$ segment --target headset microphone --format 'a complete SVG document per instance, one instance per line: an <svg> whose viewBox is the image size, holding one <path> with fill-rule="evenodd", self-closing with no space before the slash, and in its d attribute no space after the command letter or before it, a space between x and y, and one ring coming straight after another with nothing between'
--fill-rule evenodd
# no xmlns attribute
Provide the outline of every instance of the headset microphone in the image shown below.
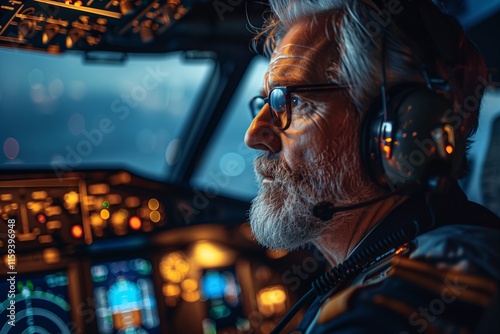
<svg viewBox="0 0 500 334"><path fill-rule="evenodd" d="M321 202L317 204L313 207L313 216L322 220L323 221L327 221L331 219L335 213L343 211L347 211L356 209L373 204L379 201L381 201L394 195L398 192L392 192L388 194L368 201L355 204L347 206L339 207L335 207L333 203L326 201Z"/></svg>
<svg viewBox="0 0 500 334"><path fill-rule="evenodd" d="M446 178L437 177L439 178L429 178L425 184L423 184L419 181L415 182L376 198L368 201L362 202L347 206L337 207L336 208L332 202L323 201L315 205L312 210L313 216L322 220L323 221L327 221L331 219L335 213L345 211L353 210L376 203L398 194L409 194L419 190L433 190L438 192L442 191L446 183Z"/></svg>

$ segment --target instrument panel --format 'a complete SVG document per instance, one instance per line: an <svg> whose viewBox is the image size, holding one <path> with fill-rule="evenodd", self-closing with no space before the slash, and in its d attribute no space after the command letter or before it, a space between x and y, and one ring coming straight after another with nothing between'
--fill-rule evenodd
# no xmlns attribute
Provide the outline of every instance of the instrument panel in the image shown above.
<svg viewBox="0 0 500 334"><path fill-rule="evenodd" d="M179 0L136 0L35 0L27 1L9 0L0 2L0 45L8 47L43 50L52 53L59 53L68 50L91 50L112 47L116 50L119 46L138 47L150 44L162 36L166 31L189 11L189 5Z"/></svg>
<svg viewBox="0 0 500 334"><path fill-rule="evenodd" d="M0 254L2 258L0 265L0 313L7 321L0 329L0 333L17 333L19 329L44 333L268 333L289 308L309 287L312 280L325 270L325 260L308 250L290 253L265 250L257 245L246 221L247 203L191 189L159 183L122 170L69 172L60 177L52 171L29 172L4 172L0 177Z"/></svg>

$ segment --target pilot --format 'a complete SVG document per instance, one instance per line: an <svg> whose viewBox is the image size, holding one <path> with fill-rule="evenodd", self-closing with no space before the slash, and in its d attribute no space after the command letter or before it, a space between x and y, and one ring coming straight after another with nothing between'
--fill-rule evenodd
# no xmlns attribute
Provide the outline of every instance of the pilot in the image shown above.
<svg viewBox="0 0 500 334"><path fill-rule="evenodd" d="M476 130L483 91L491 82L480 53L466 36L458 23L430 1L393 0L365 1L338 0L294 1L270 0L271 15L255 38L255 46L270 59L260 95L250 101L254 118L245 136L246 145L261 152L253 162L260 189L252 203L249 219L256 240L269 249L295 250L312 244L320 250L332 268L313 284L311 302L295 333L467 333L475 331L499 332L494 309L498 306L498 281L500 277L499 218L484 207L468 201L457 182L466 174L466 152L470 137ZM281 323L274 331L278 332L287 324Z"/></svg>

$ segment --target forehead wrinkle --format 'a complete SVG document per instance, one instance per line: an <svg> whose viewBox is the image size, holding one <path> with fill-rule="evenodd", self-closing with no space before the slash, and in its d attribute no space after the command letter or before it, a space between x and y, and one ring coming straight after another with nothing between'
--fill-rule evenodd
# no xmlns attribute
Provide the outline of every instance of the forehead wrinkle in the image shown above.
<svg viewBox="0 0 500 334"><path fill-rule="evenodd" d="M304 77L304 72L309 72L307 73L313 74L312 70L307 68L294 65L296 66L286 66L286 69L283 71L277 71L271 68L268 73L270 74L267 79L268 87L281 86L292 83L294 84L299 83L303 83L307 82ZM292 68L291 67L300 69L305 71L299 74L289 73L285 70ZM282 78L285 80L280 80Z"/></svg>

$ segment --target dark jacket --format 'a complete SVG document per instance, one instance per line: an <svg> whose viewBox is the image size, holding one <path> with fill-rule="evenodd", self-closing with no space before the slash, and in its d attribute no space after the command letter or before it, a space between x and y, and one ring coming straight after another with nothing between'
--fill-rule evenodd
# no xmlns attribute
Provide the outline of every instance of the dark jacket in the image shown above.
<svg viewBox="0 0 500 334"><path fill-rule="evenodd" d="M413 196L384 219L363 239L350 256L362 251L393 232L412 224L417 224L419 229L417 237L389 256L372 264L325 295L317 298L306 312L297 332L310 333L472 333L498 333L498 284L500 277L500 219L483 207L469 201L456 184L444 194L432 197L421 195Z"/></svg>

